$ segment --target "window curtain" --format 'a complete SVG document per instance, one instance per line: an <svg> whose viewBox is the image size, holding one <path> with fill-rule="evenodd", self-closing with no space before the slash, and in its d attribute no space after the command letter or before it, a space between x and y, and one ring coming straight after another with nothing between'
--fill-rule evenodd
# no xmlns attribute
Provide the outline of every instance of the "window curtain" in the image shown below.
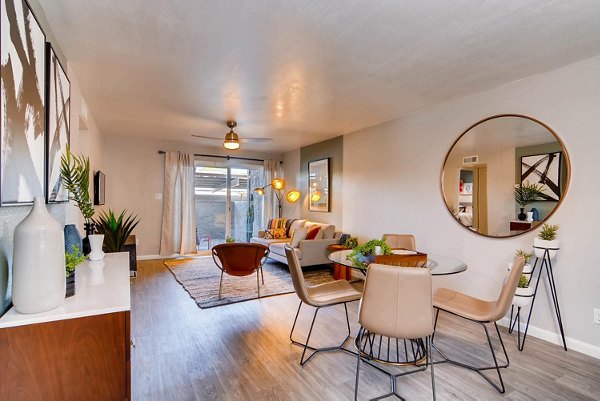
<svg viewBox="0 0 600 401"><path fill-rule="evenodd" d="M263 227L266 227L269 220L278 217L278 203L277 198L272 187L265 188L264 210L263 217ZM280 165L279 161L271 160L264 160L264 186L269 185L274 178L281 178L280 171Z"/></svg>
<svg viewBox="0 0 600 401"><path fill-rule="evenodd" d="M166 152L165 158L164 194L160 255L187 254L196 252L195 223L194 161L193 155L179 152Z"/></svg>

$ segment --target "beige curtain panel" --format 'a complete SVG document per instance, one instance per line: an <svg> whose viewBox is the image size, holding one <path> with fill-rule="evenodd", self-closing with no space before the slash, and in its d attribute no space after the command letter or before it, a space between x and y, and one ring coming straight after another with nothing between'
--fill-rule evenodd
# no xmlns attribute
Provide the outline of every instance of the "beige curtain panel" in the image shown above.
<svg viewBox="0 0 600 401"><path fill-rule="evenodd" d="M160 255L169 255L178 254L182 255L196 252L195 229L194 168L194 160L193 155L179 152L165 152L165 171L163 213L160 251Z"/></svg>
<svg viewBox="0 0 600 401"><path fill-rule="evenodd" d="M268 220L278 217L278 203L272 187L270 187L265 189L263 221L263 227L266 227ZM264 186L269 185L274 178L280 178L280 165L279 161L271 160L265 160L263 164L264 168Z"/></svg>

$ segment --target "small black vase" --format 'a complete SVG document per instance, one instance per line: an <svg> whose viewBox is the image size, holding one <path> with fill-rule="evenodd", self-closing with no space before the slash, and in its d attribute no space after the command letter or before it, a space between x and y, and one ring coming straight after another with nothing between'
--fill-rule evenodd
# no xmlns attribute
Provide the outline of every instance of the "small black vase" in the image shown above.
<svg viewBox="0 0 600 401"><path fill-rule="evenodd" d="M524 208L520 208L520 212L517 216L520 221L525 221L527 217L526 213L524 212Z"/></svg>
<svg viewBox="0 0 600 401"><path fill-rule="evenodd" d="M82 240L83 249L83 253L84 255L88 255L91 251L91 249L88 236L94 234L95 230L95 224L93 223L86 223L85 222L84 227L86 233L86 237Z"/></svg>
<svg viewBox="0 0 600 401"><path fill-rule="evenodd" d="M72 296L75 295L75 271L73 271L70 275L66 277L66 292L65 297L67 298Z"/></svg>

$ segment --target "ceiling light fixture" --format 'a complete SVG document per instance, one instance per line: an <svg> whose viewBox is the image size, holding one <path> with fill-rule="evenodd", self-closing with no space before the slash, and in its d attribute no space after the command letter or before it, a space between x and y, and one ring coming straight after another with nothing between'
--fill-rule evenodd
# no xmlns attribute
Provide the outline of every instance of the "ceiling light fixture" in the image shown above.
<svg viewBox="0 0 600 401"><path fill-rule="evenodd" d="M240 143L238 135L233 131L233 128L237 125L235 121L227 121L227 125L230 129L230 130L225 136L225 138L223 144L224 147L229 150L235 150L239 148L240 147Z"/></svg>

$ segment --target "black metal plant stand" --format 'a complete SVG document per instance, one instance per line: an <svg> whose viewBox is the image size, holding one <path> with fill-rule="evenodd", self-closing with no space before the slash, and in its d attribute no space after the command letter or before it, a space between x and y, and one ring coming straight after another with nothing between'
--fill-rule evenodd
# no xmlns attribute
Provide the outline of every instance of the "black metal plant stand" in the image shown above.
<svg viewBox="0 0 600 401"><path fill-rule="evenodd" d="M517 325L518 339L518 347L519 351L523 351L533 309L542 275L545 272L550 289L555 313L559 327L561 337L564 350L567 351L565 336L555 283L550 255L550 251L558 251L560 248L544 248L533 246L537 249L543 249L544 253L542 258L536 257L532 273L532 280L538 267L539 261L539 270L532 301L530 307L525 330L521 340L520 317L521 307L517 307L517 311L513 320L514 305L512 306L509 327L509 333L513 332L515 325Z"/></svg>

